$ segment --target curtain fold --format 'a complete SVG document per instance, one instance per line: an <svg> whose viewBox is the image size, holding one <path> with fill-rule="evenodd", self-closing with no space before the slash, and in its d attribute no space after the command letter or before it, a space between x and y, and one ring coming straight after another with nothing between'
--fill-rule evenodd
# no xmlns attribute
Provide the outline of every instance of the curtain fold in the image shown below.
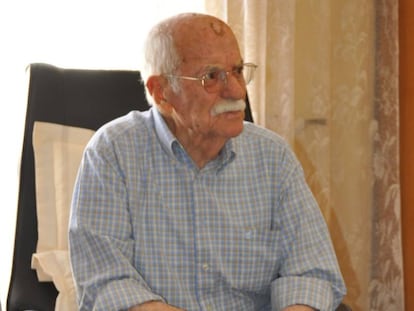
<svg viewBox="0 0 414 311"><path fill-rule="evenodd" d="M375 45L376 49L374 117L377 123L375 135L373 139L374 151L373 163L374 179L373 192L375 211L373 218L375 237L372 246L372 263L370 293L372 297L370 310L404 310L403 261L402 257L401 220L399 152L399 119L398 58L399 54L398 43L398 2L390 0L376 0L376 40Z"/></svg>
<svg viewBox="0 0 414 311"><path fill-rule="evenodd" d="M404 310L400 209L400 193L398 159L398 6L393 0L260 0L206 0L206 11L227 21L234 30L239 40L245 60L257 63L259 67L254 82L248 88L255 122L280 134L291 144L304 168L307 179L327 221L348 289L345 301L356 311L374 310L399 311Z"/></svg>

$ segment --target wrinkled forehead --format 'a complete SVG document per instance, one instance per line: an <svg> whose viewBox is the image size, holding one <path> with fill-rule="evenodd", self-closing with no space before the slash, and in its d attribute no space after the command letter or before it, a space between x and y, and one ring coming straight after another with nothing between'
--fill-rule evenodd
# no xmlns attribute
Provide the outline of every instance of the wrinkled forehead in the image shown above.
<svg viewBox="0 0 414 311"><path fill-rule="evenodd" d="M233 32L227 24L220 20L210 16L196 15L184 18L175 24L173 30L173 36L177 50L184 58L193 56L194 57L204 57L219 53L229 53L239 55L239 49L237 41Z"/></svg>
<svg viewBox="0 0 414 311"><path fill-rule="evenodd" d="M221 37L231 32L230 28L222 21L216 18L211 16L199 15L190 15L178 21L176 29L179 32L186 32L190 34L193 33L201 33L209 36L216 37Z"/></svg>

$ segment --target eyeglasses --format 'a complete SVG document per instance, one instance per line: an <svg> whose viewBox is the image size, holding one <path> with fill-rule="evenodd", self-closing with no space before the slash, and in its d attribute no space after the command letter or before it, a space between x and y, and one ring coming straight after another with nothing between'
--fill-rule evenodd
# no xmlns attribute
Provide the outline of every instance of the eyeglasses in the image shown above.
<svg viewBox="0 0 414 311"><path fill-rule="evenodd" d="M212 93L219 91L223 86L223 85L227 85L228 79L228 75L232 75L234 77L239 81L243 81L247 86L253 79L255 70L258 66L252 63L245 63L235 67L235 68L230 71L226 71L222 69L215 68L211 68L208 72L199 77L184 76L168 74L164 76L182 79L197 81L200 81L202 85L207 92Z"/></svg>

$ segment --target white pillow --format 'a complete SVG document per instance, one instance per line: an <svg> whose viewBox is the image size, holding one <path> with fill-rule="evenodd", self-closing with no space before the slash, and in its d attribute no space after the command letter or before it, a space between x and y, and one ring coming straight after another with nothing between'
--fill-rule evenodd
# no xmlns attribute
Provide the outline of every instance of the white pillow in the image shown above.
<svg viewBox="0 0 414 311"><path fill-rule="evenodd" d="M53 281L59 293L56 301L55 310L60 311L71 311L78 310L76 303L76 297L69 260L68 245L68 224L71 200L73 188L84 149L94 132L93 130L43 122L35 122L33 132L33 143L35 163L36 195L38 227L38 239L36 252L32 257L32 268L36 270L39 281Z"/></svg>

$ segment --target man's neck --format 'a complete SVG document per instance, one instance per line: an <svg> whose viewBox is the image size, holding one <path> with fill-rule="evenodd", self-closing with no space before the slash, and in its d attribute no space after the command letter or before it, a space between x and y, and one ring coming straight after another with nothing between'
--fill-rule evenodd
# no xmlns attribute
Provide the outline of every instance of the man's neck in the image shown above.
<svg viewBox="0 0 414 311"><path fill-rule="evenodd" d="M227 139L221 138L211 138L188 136L185 137L178 135L176 137L193 161L198 168L201 169L209 162L215 159L218 155L226 143Z"/></svg>
<svg viewBox="0 0 414 311"><path fill-rule="evenodd" d="M171 132L177 139L198 168L201 169L209 162L215 159L218 155L228 140L230 138L222 136L211 134L205 134L194 130L190 128L177 127L173 120L167 117L163 116L163 118Z"/></svg>

